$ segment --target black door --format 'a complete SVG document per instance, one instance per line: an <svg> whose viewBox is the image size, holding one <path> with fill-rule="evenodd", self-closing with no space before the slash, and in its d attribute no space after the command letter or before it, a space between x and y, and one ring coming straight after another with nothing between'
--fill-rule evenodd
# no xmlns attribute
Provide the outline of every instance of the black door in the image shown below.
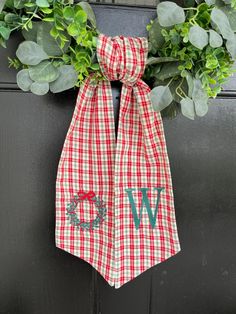
<svg viewBox="0 0 236 314"><path fill-rule="evenodd" d="M77 91L69 91L59 95L49 95L41 97L18 90L15 81L15 72L7 68L7 55L13 55L19 38L17 34L11 41L7 50L0 49L0 201L0 313L7 314L174 314L236 314L236 209L236 143L236 85L233 79L219 98L211 102L209 113L203 118L192 121L180 116L174 120L165 120L164 124L173 180L177 222L182 251L175 256L152 268L117 290L109 286L97 272L86 262L55 247L54 238L54 205L56 172L61 150L73 112ZM94 5L99 28L105 34L139 36L145 35L145 25L155 14L155 9ZM120 86L113 86L116 120L118 116Z"/></svg>

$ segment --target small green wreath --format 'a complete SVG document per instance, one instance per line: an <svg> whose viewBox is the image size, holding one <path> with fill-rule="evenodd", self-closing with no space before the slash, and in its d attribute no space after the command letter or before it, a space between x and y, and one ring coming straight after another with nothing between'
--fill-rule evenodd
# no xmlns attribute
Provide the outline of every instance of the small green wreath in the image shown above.
<svg viewBox="0 0 236 314"><path fill-rule="evenodd" d="M66 210L66 214L67 214L71 224L75 227L79 229L90 231L96 229L94 228L98 228L103 221L106 215L107 210L104 201L94 194L94 192L90 191L86 193L82 191L74 195L74 196L71 202L67 205ZM78 203L83 201L87 200L93 204L97 209L97 213L96 218L90 221L84 221L79 219L77 214L76 211Z"/></svg>
<svg viewBox="0 0 236 314"><path fill-rule="evenodd" d="M204 116L208 110L208 98L215 98L222 89L227 79L234 72L233 65L236 58L236 0L185 0L185 6L181 7L174 2L166 1L157 4L157 18L151 21L147 26L149 45L149 54L146 68L143 78L152 89L151 96L154 110L161 111L163 116L174 117L181 111L184 116L193 119L197 116ZM25 40L18 46L15 59L9 59L9 65L21 70L17 73L17 84L23 91L30 91L38 95L43 95L50 91L56 93L81 85L85 78L92 72L94 80L104 79L97 61L96 52L96 43L99 32L96 27L96 21L94 13L90 5L84 1L74 4L74 0L2 0L0 4L0 45L6 48L6 43L13 31L20 30Z"/></svg>

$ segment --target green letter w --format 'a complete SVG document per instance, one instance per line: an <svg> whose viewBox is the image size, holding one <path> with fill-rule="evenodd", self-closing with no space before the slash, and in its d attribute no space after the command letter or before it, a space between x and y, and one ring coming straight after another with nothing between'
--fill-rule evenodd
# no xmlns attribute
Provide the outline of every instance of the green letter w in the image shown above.
<svg viewBox="0 0 236 314"><path fill-rule="evenodd" d="M148 192L149 188L143 188L137 189L142 192L142 202L139 216L138 216L136 207L134 201L132 191L136 190L133 188L129 188L124 190L127 192L132 211L134 221L136 229L138 229L141 223L143 208L145 204L145 208L146 207L150 223L153 229L155 227L157 214L161 191L165 189L163 188L155 188L153 189L158 191L158 193L156 203L155 211L153 215L152 210L150 207L150 203L149 200L147 196L147 190Z"/></svg>

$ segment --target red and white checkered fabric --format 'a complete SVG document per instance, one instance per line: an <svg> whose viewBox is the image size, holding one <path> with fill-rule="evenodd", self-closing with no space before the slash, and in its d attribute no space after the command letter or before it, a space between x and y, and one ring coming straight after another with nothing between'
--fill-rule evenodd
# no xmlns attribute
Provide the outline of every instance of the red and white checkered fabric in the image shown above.
<svg viewBox="0 0 236 314"><path fill-rule="evenodd" d="M128 37L120 36L110 37L100 33L97 44L97 57L106 80L96 83L92 82L92 76L86 79L79 92L72 120L65 141L59 164L56 185L56 228L55 232L56 246L90 263L105 279L112 286L117 289L149 268L169 258L181 250L177 231L170 169L161 115L153 110L149 95L151 89L141 79L144 71L148 48L148 40L144 37ZM114 79L123 82L121 96L118 131L117 140L115 134L115 130L111 84ZM157 207L157 214L155 221L155 213ZM148 211L149 204L152 212ZM137 211L135 217L135 207Z"/></svg>

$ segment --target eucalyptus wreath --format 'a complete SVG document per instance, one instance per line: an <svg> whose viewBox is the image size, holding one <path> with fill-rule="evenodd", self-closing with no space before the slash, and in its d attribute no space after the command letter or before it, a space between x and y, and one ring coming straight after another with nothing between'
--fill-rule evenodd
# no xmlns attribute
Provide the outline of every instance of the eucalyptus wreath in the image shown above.
<svg viewBox="0 0 236 314"><path fill-rule="evenodd" d="M79 229L90 231L95 229L99 227L102 222L104 221L107 211L105 204L105 202L98 196L94 196L94 197L90 199L90 201L97 209L97 213L96 218L90 221L84 221L79 219L76 210L78 203L83 201L85 198L86 200L86 193L82 195L85 195L85 197L79 197L77 193L74 197L72 201L67 205L66 210L66 214L67 214L71 224Z"/></svg>
<svg viewBox="0 0 236 314"><path fill-rule="evenodd" d="M164 116L175 117L178 112L191 119L204 116L208 110L208 98L215 98L222 89L226 81L235 71L233 67L236 56L236 0L186 0L185 5L182 7L173 2L167 1L162 2L157 5L157 18L151 21L147 26L149 46L148 60L143 78L151 87L151 97L154 110L161 111ZM24 40L18 46L15 59L9 58L9 65L19 70L17 74L17 84L23 91L30 91L38 95L43 95L50 91L56 93L81 85L85 78L92 73L95 80L103 79L96 56L96 43L99 32L96 26L96 18L90 5L83 1L76 3L72 0L1 0L0 5L0 45L4 47L13 31L18 30L22 33Z"/></svg>

